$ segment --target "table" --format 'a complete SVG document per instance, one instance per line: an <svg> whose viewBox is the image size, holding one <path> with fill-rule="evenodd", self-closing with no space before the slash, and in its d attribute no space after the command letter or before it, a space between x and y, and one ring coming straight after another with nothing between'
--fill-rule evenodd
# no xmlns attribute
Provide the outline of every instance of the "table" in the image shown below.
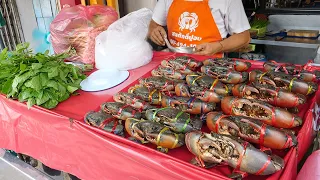
<svg viewBox="0 0 320 180"><path fill-rule="evenodd" d="M0 147L13 150L17 152L29 155L39 160L46 165L52 168L73 174L82 179L161 179L200 179L228 179L224 176L230 172L230 168L223 166L208 170L193 166L188 162L192 157L185 147L173 150L166 154L161 153L144 145L140 145L123 138L86 125L83 121L83 117L88 111L97 109L102 103L111 99L113 94L119 91L132 83L142 76L146 74L152 69L159 65L161 60L175 56L175 54L164 52L155 52L152 62L143 67L130 71L130 76L128 80L116 87L106 91L90 93L80 91L81 96L75 96L60 104L54 110L48 110L35 106L28 110L26 105L13 100L6 99L4 96L0 96L0 132L2 132L0 139ZM269 177L259 177L258 179L279 179L280 177L284 179L294 179L297 173L296 171L297 165L311 143L314 135L312 127L315 119L319 117L316 111L312 110L320 103L320 91L310 100L310 106L303 109L305 122L298 135L299 143L298 148L290 148L285 158L287 164L285 169ZM261 62L254 62L253 66L261 66ZM197 57L197 59L203 59L206 57ZM257 179L255 175L250 178Z"/></svg>

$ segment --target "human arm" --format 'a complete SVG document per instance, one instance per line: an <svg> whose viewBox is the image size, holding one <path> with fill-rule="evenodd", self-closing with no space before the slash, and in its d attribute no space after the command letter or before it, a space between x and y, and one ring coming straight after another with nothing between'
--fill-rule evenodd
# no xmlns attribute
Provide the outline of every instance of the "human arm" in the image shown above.
<svg viewBox="0 0 320 180"><path fill-rule="evenodd" d="M218 42L207 43L201 44L196 48L196 53L203 55L211 55L220 52L233 52L247 46L250 42L250 35L249 31L250 27L247 16L246 16L242 2L242 0L224 0L228 4L227 9L224 15L224 19L225 27L227 31L231 36Z"/></svg>
<svg viewBox="0 0 320 180"><path fill-rule="evenodd" d="M195 54L202 55L212 55L221 52L232 52L237 51L237 50L247 46L250 42L250 34L248 30L247 29L246 31L239 33L231 35L230 37L218 42L214 42L201 44L196 47L196 51Z"/></svg>
<svg viewBox="0 0 320 180"><path fill-rule="evenodd" d="M165 45L164 38L165 37L167 36L165 29L160 25L158 24L153 20L151 20L149 27L148 37L155 43L158 45L164 46Z"/></svg>
<svg viewBox="0 0 320 180"><path fill-rule="evenodd" d="M149 30L148 37L155 43L161 46L164 46L165 44L163 37L167 36L166 32L163 27L166 26L167 20L167 16L169 5L167 1L168 0L159 0L156 5L154 9L152 19L149 26Z"/></svg>

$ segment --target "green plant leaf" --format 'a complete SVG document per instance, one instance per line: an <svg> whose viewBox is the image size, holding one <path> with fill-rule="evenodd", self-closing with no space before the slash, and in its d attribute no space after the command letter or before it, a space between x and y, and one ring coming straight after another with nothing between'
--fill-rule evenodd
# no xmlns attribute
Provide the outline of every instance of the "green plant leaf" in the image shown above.
<svg viewBox="0 0 320 180"><path fill-rule="evenodd" d="M51 79L57 77L59 74L58 67L53 67L49 70L48 74L48 78Z"/></svg>
<svg viewBox="0 0 320 180"><path fill-rule="evenodd" d="M18 90L17 88L18 86L18 85L23 83L27 80L32 76L36 73L35 72L29 71L27 72L25 72L25 73L15 77L13 80L12 86L12 90L15 92L19 91Z"/></svg>
<svg viewBox="0 0 320 180"><path fill-rule="evenodd" d="M40 96L36 99L36 103L37 105L41 105L48 101L50 98L49 93L48 95L47 91L43 91L43 94L40 98Z"/></svg>
<svg viewBox="0 0 320 180"><path fill-rule="evenodd" d="M33 98L29 98L27 102L27 106L29 110L33 105L37 104L36 103L36 100Z"/></svg>
<svg viewBox="0 0 320 180"><path fill-rule="evenodd" d="M52 80L51 80L45 85L48 87L50 87L58 91L59 91L59 86L57 82Z"/></svg>
<svg viewBox="0 0 320 180"><path fill-rule="evenodd" d="M42 65L41 63L32 63L32 68L33 70L38 69L39 69L43 66Z"/></svg>
<svg viewBox="0 0 320 180"><path fill-rule="evenodd" d="M20 71L24 71L27 67L27 65L25 63L24 65L22 61L20 64Z"/></svg>
<svg viewBox="0 0 320 180"><path fill-rule="evenodd" d="M77 90L79 89L77 87L69 86L68 84L67 88L68 92L72 94L73 93Z"/></svg>
<svg viewBox="0 0 320 180"><path fill-rule="evenodd" d="M46 87L49 82L48 73L40 73L40 80L42 87Z"/></svg>
<svg viewBox="0 0 320 180"><path fill-rule="evenodd" d="M13 79L9 79L3 84L1 92L5 94L8 94L11 90L12 92L12 85Z"/></svg>
<svg viewBox="0 0 320 180"><path fill-rule="evenodd" d="M32 88L36 91L40 91L42 87L40 79L40 75L37 75L35 76L30 80L28 81L24 84L26 87Z"/></svg>
<svg viewBox="0 0 320 180"><path fill-rule="evenodd" d="M30 88L28 88L26 89L21 92L20 93L18 96L18 100L21 102L23 102L27 100L32 97L34 97L33 94L33 90Z"/></svg>
<svg viewBox="0 0 320 180"><path fill-rule="evenodd" d="M52 109L56 107L57 106L59 102L57 100L51 99L49 100L43 104L41 106L48 109Z"/></svg>

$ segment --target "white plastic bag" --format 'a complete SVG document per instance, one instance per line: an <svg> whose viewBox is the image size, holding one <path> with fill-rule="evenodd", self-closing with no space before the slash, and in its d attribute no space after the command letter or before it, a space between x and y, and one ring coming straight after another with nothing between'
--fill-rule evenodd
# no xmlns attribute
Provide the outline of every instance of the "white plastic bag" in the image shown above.
<svg viewBox="0 0 320 180"><path fill-rule="evenodd" d="M137 11L131 13L122 18L110 25L108 29L96 37L95 57L96 67L98 69L107 69L128 70L137 68L142 66L150 62L152 58L153 54L152 48L146 40L148 29L152 16L152 11L146 8L144 8Z"/></svg>

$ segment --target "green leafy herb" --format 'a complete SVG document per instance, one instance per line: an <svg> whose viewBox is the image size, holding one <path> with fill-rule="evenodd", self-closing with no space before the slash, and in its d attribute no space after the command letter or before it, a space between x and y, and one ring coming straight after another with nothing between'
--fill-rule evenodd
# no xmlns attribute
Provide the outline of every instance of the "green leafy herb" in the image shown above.
<svg viewBox="0 0 320 180"><path fill-rule="evenodd" d="M75 50L71 48L68 52L56 55L50 56L49 52L33 54L29 47L29 43L17 44L15 51L10 52L5 48L0 54L0 92L7 95L8 98L17 99L22 102L27 102L28 109L34 105L38 105L48 109L55 108L58 104L58 103L66 100L80 88L80 83L85 77L79 68L72 65L65 64L63 60L75 54Z"/></svg>

